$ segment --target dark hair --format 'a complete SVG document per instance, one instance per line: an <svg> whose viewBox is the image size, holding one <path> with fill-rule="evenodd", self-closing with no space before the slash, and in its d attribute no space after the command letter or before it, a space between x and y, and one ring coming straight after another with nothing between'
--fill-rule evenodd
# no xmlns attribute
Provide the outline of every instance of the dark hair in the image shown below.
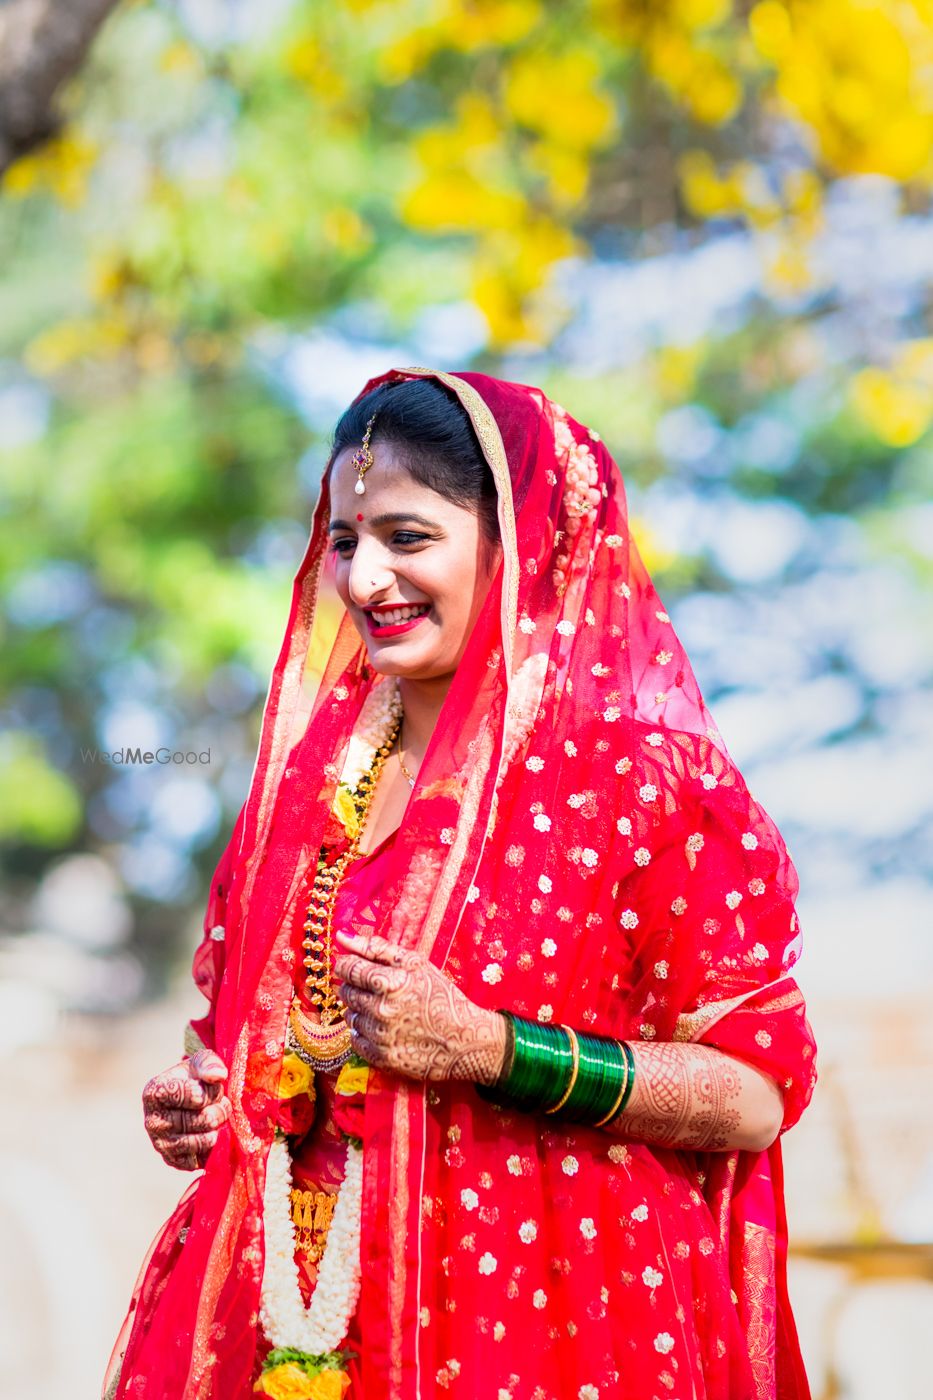
<svg viewBox="0 0 933 1400"><path fill-rule="evenodd" d="M475 510L484 536L488 544L498 544L497 493L492 472L483 454L469 418L456 396L437 382L425 379L410 379L380 385L344 411L335 428L330 463L344 448L360 445L370 416L378 410L370 441L381 440L401 449L405 466L415 480L460 506Z"/></svg>

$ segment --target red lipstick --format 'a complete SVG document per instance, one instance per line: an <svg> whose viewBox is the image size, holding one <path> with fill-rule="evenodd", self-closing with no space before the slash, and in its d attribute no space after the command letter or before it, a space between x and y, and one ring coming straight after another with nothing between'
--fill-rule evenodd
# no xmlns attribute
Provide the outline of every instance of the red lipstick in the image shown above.
<svg viewBox="0 0 933 1400"><path fill-rule="evenodd" d="M409 632L427 617L430 608L425 613L398 624L381 626L376 623L371 612L366 611L366 621L370 635L376 638L387 638L397 636ZM384 611L391 611L389 608Z"/></svg>

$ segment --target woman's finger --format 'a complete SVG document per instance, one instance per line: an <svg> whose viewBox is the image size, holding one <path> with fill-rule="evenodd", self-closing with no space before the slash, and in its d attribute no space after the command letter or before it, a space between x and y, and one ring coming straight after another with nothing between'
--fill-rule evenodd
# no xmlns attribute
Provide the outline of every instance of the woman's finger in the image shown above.
<svg viewBox="0 0 933 1400"><path fill-rule="evenodd" d="M161 1135L192 1134L216 1131L226 1120L229 1115L230 1107L228 1099L223 1099L216 1103L210 1104L199 1112L191 1112L158 1107L145 1114L144 1122L146 1129L150 1136L157 1134Z"/></svg>
<svg viewBox="0 0 933 1400"><path fill-rule="evenodd" d="M342 982L379 994L384 994L399 990L405 984L406 974L401 968L390 967L353 955L341 955L335 960L334 969L335 976Z"/></svg>
<svg viewBox="0 0 933 1400"><path fill-rule="evenodd" d="M367 1012L355 1011L351 1015L351 1031L355 1031L369 1041L382 1035L385 1030L384 1023L376 1016Z"/></svg>
<svg viewBox="0 0 933 1400"><path fill-rule="evenodd" d="M382 1050L351 1025L351 1031L354 1052L358 1054L371 1065L379 1066L383 1064L385 1058Z"/></svg>
<svg viewBox="0 0 933 1400"><path fill-rule="evenodd" d="M351 952L371 961L394 967L406 967L419 960L419 955L410 950L400 948L379 935L370 932L362 935L354 935L338 930L334 937Z"/></svg>
<svg viewBox="0 0 933 1400"><path fill-rule="evenodd" d="M143 1088L143 1103L147 1110L159 1108L174 1109L199 1110L205 1106L208 1101L205 1086L188 1074L186 1070L172 1070L153 1077Z"/></svg>
<svg viewBox="0 0 933 1400"><path fill-rule="evenodd" d="M188 1070L197 1079L206 1084L219 1084L228 1077L228 1070L222 1059L215 1051L206 1048L196 1052L188 1061Z"/></svg>
<svg viewBox="0 0 933 1400"><path fill-rule="evenodd" d="M160 1149L160 1153L167 1164L181 1170L195 1170L203 1166L216 1142L218 1134L214 1133L196 1139L186 1138L178 1139Z"/></svg>
<svg viewBox="0 0 933 1400"><path fill-rule="evenodd" d="M374 1013L382 998L376 994L366 991L351 984L344 983L341 988L341 997L347 1007L357 1011Z"/></svg>

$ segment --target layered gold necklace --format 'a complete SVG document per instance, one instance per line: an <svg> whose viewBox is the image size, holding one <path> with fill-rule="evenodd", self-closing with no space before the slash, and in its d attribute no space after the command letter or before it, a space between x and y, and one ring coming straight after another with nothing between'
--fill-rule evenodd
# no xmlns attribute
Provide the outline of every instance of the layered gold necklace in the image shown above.
<svg viewBox="0 0 933 1400"><path fill-rule="evenodd" d="M312 1019L297 992L293 997L289 1014L287 1046L315 1071L326 1072L337 1069L348 1059L351 1052L351 1033L345 1019L345 1006L337 994L331 975L333 943L333 915L340 886L348 866L357 856L378 779L399 734L401 715L394 717L382 742L376 749L371 763L349 795L355 815L355 830L348 834L348 843L335 854L334 848L324 844L319 852L314 883L307 908L303 939L305 978L308 999L319 1015L319 1020Z"/></svg>

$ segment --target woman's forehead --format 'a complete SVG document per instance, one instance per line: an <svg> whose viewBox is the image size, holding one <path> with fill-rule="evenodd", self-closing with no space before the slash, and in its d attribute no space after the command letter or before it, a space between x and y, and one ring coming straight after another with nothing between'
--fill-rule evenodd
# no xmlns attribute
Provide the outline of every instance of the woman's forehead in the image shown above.
<svg viewBox="0 0 933 1400"><path fill-rule="evenodd" d="M331 521L355 522L361 518L368 521L382 514L408 510L423 516L431 515L436 519L455 513L472 515L476 513L453 502L443 494L415 479L408 469L400 452L391 445L373 441L372 448L374 463L364 474L365 492L360 496L355 490L359 475L352 464L353 448L348 446L335 460L330 477Z"/></svg>

